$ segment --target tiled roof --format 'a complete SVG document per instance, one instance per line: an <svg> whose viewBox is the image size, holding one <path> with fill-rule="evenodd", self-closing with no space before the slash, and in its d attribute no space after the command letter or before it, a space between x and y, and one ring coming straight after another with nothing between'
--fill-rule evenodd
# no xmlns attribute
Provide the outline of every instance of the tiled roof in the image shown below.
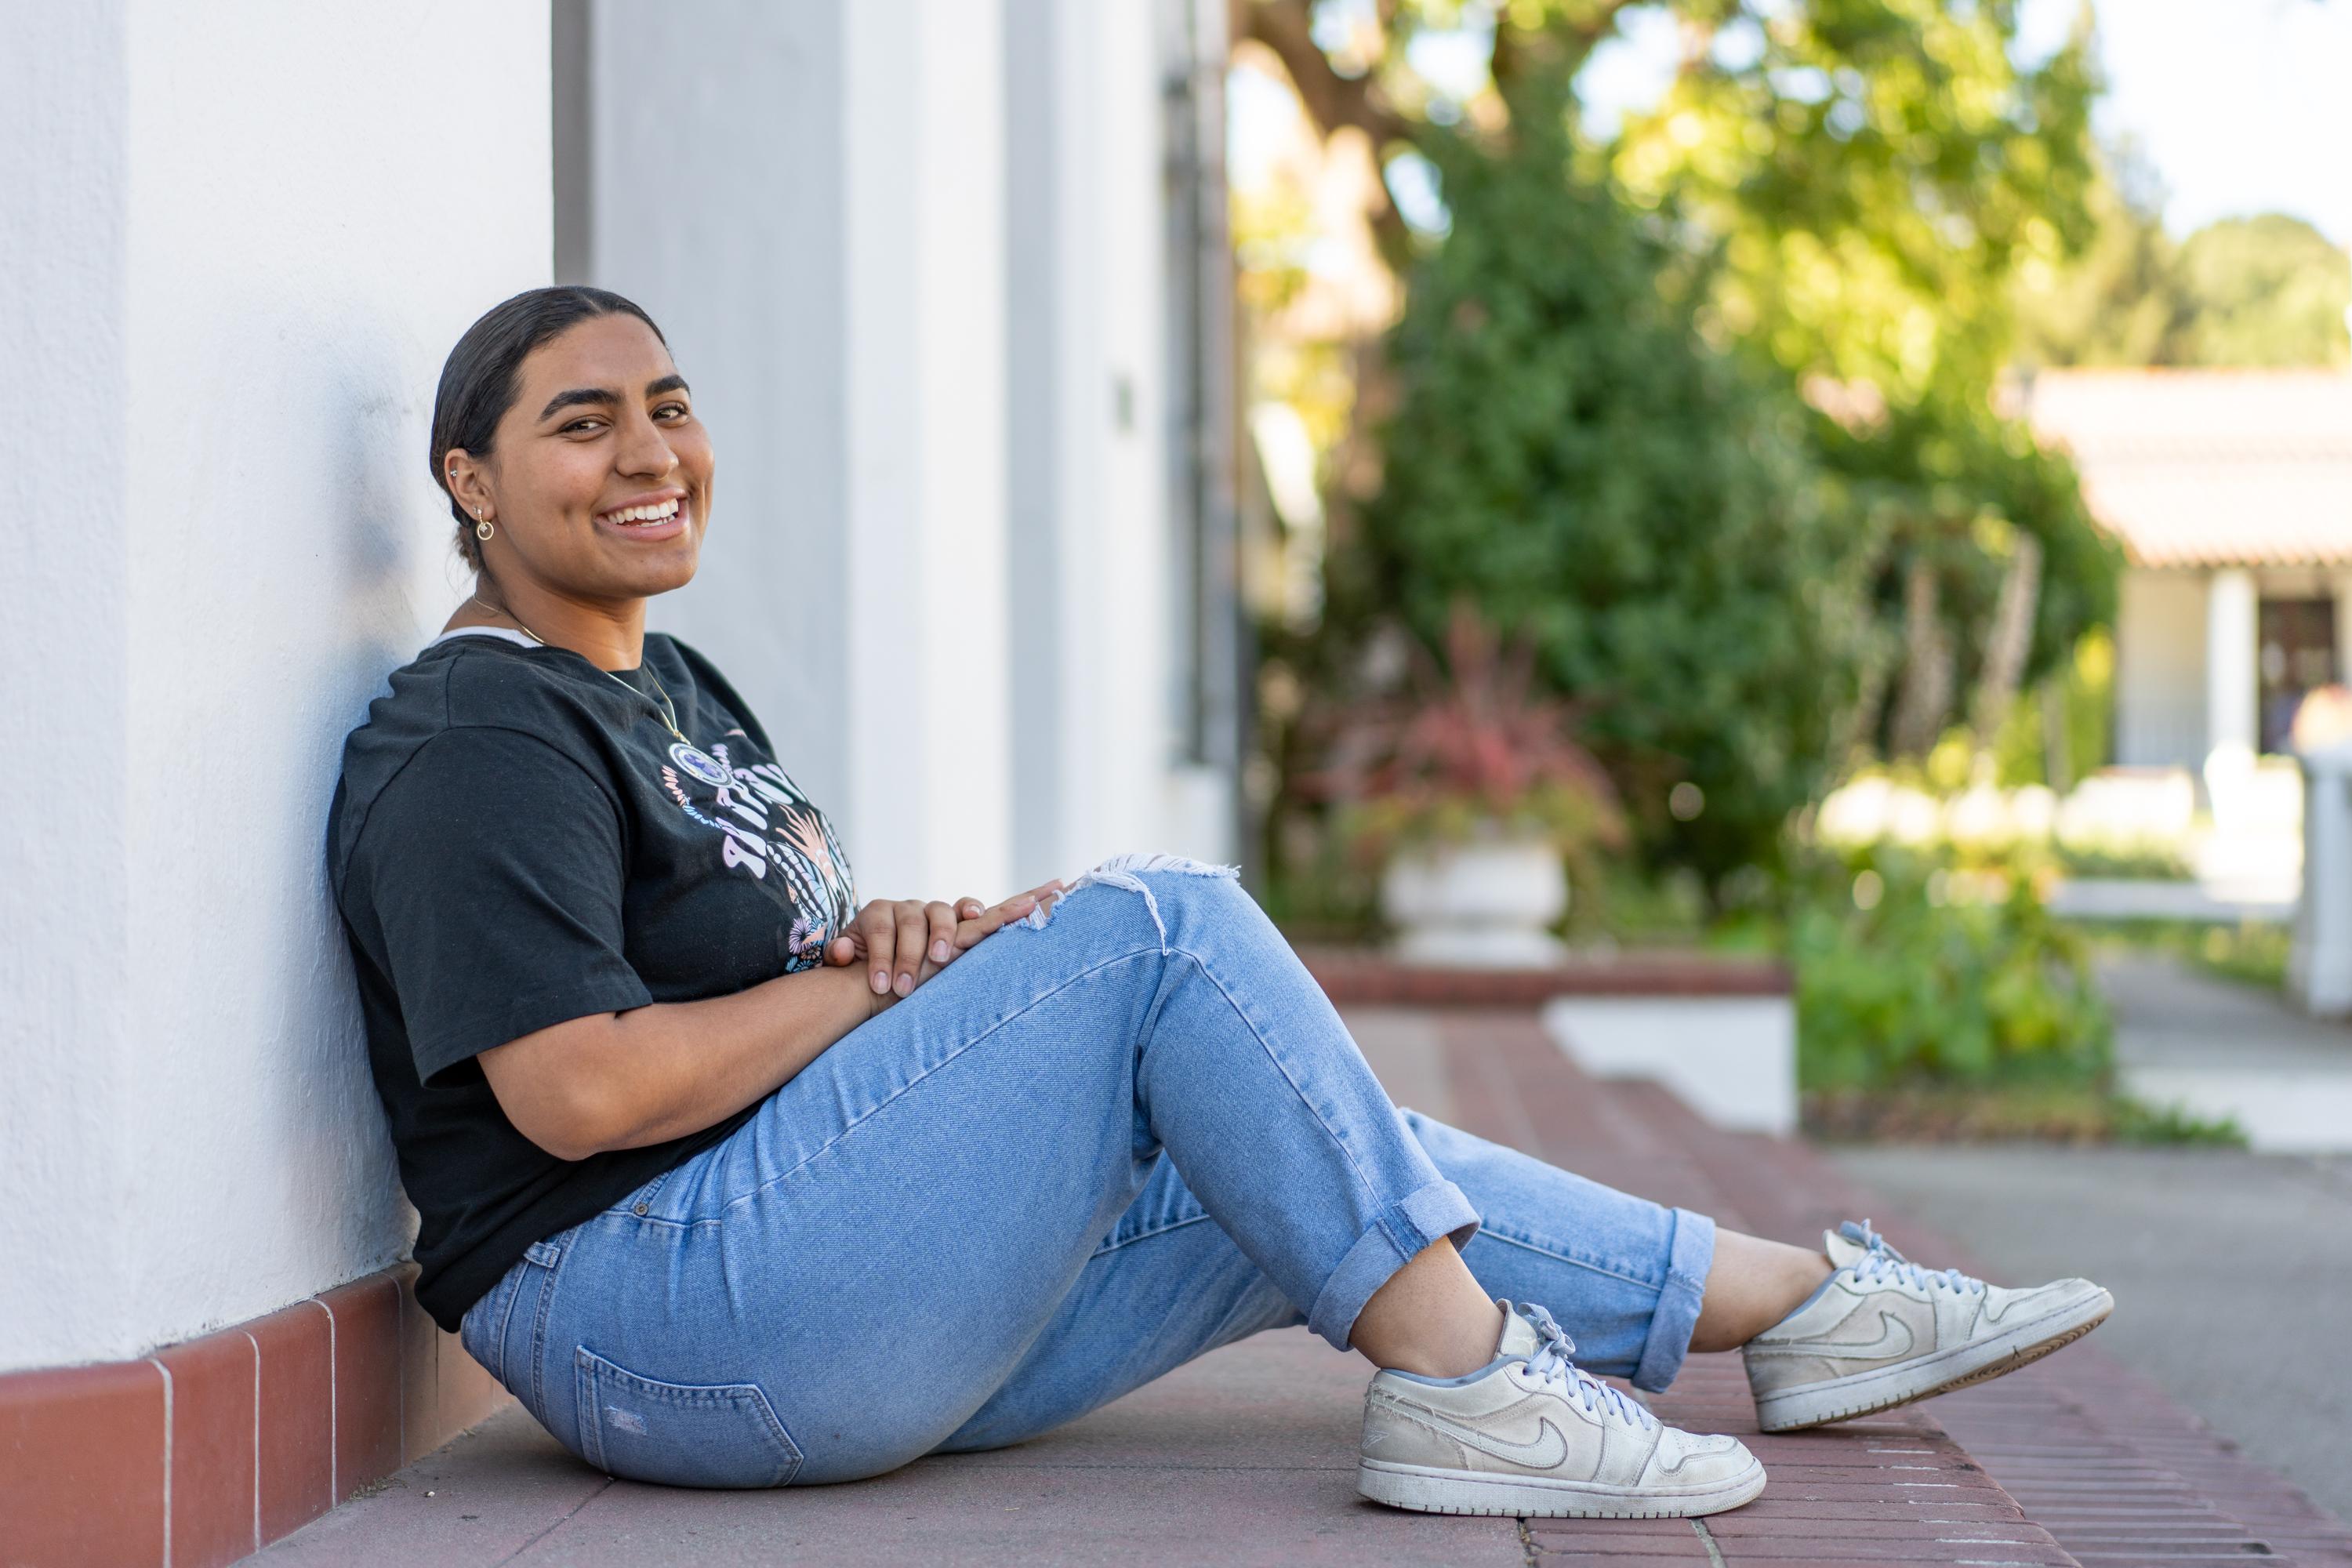
<svg viewBox="0 0 2352 1568"><path fill-rule="evenodd" d="M2352 563L2352 374L2339 370L2044 371L2021 390L2022 409L2042 439L2073 453L2094 515L2122 540L2133 562L2150 566Z"/></svg>

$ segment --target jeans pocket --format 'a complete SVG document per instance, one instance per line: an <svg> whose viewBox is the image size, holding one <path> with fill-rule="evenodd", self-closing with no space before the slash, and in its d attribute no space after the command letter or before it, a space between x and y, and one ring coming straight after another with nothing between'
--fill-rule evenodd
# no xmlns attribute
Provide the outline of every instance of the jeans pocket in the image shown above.
<svg viewBox="0 0 2352 1568"><path fill-rule="evenodd" d="M738 1489L777 1487L792 1481L803 1459L757 1384L682 1384L644 1377L583 1347L575 1350L579 1452L591 1465L625 1479L679 1486Z"/></svg>

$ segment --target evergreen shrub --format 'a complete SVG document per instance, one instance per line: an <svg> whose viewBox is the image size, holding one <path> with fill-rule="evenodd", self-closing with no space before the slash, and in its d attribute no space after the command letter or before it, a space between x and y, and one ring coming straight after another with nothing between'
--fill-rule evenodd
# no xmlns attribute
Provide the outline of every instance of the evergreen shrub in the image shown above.
<svg viewBox="0 0 2352 1568"><path fill-rule="evenodd" d="M1394 612L1433 646L1457 597L1467 596L1488 623L1534 638L1546 677L1586 712L1586 736L1609 766L1651 863L1691 865L1713 882L1742 866L1777 863L1783 820L1819 791L1855 692L1868 628L1861 587L1871 563L1825 521L1802 409L1782 377L1703 342L1692 301L1700 290L1664 217L1635 211L1605 182L1579 175L1559 93L1534 87L1518 97L1507 140L1433 128L1424 145L1441 177L1451 232L1411 270L1405 312L1386 345L1398 400L1381 432L1383 483L1363 510L1360 537L1332 561L1333 615L1342 631Z"/></svg>

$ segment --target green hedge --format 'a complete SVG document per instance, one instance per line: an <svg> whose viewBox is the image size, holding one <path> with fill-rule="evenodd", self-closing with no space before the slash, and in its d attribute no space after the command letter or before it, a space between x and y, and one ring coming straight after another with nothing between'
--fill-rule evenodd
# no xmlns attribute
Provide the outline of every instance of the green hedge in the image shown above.
<svg viewBox="0 0 2352 1568"><path fill-rule="evenodd" d="M2113 1066L2113 1021L2091 973L2084 939L2053 919L2025 878L2017 879L2005 899L1974 903L1937 897L1952 880L1942 867L1884 853L1853 861L1827 861L1811 868L1792 919L1790 948L1796 973L1801 1084L1807 1089L1864 1089L1926 1082L1983 1084L2032 1078L2090 1083L2105 1082Z"/></svg>

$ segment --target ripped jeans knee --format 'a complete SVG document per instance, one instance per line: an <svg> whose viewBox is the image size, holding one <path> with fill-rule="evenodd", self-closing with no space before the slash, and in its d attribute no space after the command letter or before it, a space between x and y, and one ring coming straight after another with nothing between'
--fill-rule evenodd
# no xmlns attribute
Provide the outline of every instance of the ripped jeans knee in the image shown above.
<svg viewBox="0 0 2352 1568"><path fill-rule="evenodd" d="M1175 854L1139 852L1110 857L1068 882L1064 898L1095 883L1119 888L1140 896L1159 932L1163 953L1168 951L1169 931L1153 889L1142 879L1146 873L1164 872L1238 881L1239 867L1212 864ZM1043 905L1019 923L1032 929L1045 930L1060 900Z"/></svg>

